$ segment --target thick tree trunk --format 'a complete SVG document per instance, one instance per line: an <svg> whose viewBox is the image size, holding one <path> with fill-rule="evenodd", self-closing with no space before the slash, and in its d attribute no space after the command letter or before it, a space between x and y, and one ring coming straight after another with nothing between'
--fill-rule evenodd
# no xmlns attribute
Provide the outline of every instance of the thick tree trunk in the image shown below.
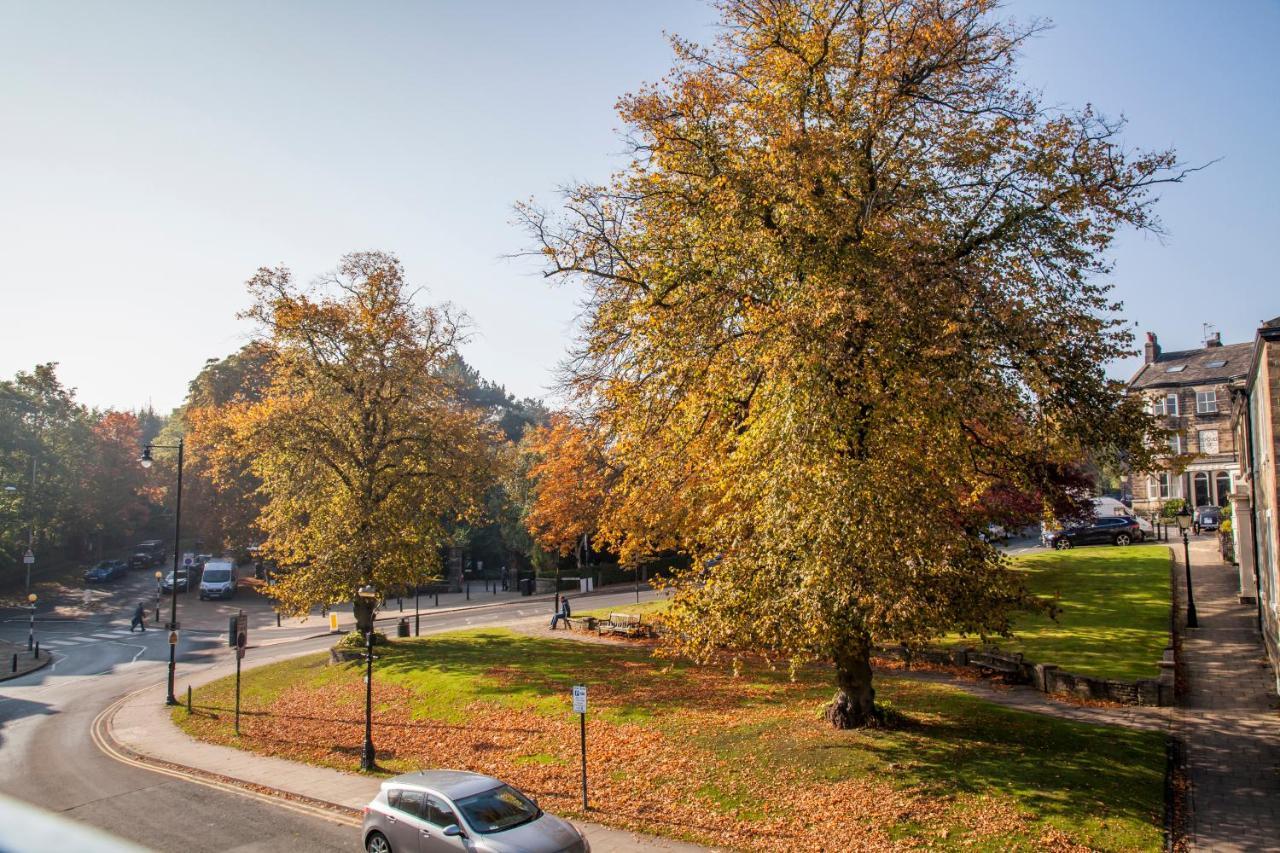
<svg viewBox="0 0 1280 853"><path fill-rule="evenodd" d="M849 638L837 651L835 657L836 678L838 689L825 714L826 718L835 728L848 729L879 725L881 719L875 707L870 658L871 645L869 636Z"/></svg>
<svg viewBox="0 0 1280 853"><path fill-rule="evenodd" d="M356 596L353 602L353 610L356 622L356 631L363 635L373 629L373 620L376 600Z"/></svg>

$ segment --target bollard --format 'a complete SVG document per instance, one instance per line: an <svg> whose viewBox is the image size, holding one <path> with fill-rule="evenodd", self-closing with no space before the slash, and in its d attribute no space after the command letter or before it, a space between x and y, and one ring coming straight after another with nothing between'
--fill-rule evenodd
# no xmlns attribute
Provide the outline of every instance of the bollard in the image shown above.
<svg viewBox="0 0 1280 853"><path fill-rule="evenodd" d="M439 594L438 589L435 593L435 607L439 607Z"/></svg>
<svg viewBox="0 0 1280 853"><path fill-rule="evenodd" d="M275 612L276 622L276 626L281 628L281 616L278 610Z"/></svg>
<svg viewBox="0 0 1280 853"><path fill-rule="evenodd" d="M192 712L192 689L190 685L188 685L187 690L187 708L189 716Z"/></svg>
<svg viewBox="0 0 1280 853"><path fill-rule="evenodd" d="M466 584L466 600L470 601L470 596L469 581L467 581Z"/></svg>
<svg viewBox="0 0 1280 853"><path fill-rule="evenodd" d="M18 654L14 652L12 659L12 672L16 672L18 665Z"/></svg>
<svg viewBox="0 0 1280 853"><path fill-rule="evenodd" d="M33 658L38 659L40 651L39 642L40 641L35 641Z"/></svg>
<svg viewBox="0 0 1280 853"><path fill-rule="evenodd" d="M403 597L397 597L399 612L403 612L404 608L403 603Z"/></svg>

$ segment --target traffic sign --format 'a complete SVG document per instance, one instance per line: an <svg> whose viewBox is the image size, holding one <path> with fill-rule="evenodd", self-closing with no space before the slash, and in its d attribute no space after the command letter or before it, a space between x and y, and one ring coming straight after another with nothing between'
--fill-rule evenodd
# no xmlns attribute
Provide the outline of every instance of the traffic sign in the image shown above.
<svg viewBox="0 0 1280 853"><path fill-rule="evenodd" d="M573 712L581 714L586 713L587 707L587 687L584 685L574 685L572 688Z"/></svg>
<svg viewBox="0 0 1280 853"><path fill-rule="evenodd" d="M177 631L175 630L170 632L168 639L170 645L175 646L177 645L179 636Z"/></svg>
<svg viewBox="0 0 1280 853"><path fill-rule="evenodd" d="M23 559L24 564L28 565L32 565L35 561L35 557L31 549L27 549L24 554Z"/></svg>

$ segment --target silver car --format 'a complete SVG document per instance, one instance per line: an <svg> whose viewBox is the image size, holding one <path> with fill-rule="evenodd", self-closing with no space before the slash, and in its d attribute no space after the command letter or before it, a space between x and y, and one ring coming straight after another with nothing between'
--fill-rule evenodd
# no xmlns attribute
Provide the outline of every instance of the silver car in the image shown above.
<svg viewBox="0 0 1280 853"><path fill-rule="evenodd" d="M481 851L485 853L589 853L590 848L585 838L571 823L542 811L532 799L496 778L466 771L432 770L400 775L382 783L380 791L364 809L362 836L367 853L452 853L456 851Z"/></svg>

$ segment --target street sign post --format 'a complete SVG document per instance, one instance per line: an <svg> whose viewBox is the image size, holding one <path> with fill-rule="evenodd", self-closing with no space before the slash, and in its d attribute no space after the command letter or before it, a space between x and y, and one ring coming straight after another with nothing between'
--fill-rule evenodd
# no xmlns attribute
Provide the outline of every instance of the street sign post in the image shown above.
<svg viewBox="0 0 1280 853"><path fill-rule="evenodd" d="M572 690L573 711L580 716L581 767L582 777L582 802L584 812L588 810L588 802L586 762L585 716L587 708L587 685L573 685Z"/></svg>
<svg viewBox="0 0 1280 853"><path fill-rule="evenodd" d="M30 565L34 564L35 560L34 555L31 549L27 549L24 554L23 561L25 565Z"/></svg>
<svg viewBox="0 0 1280 853"><path fill-rule="evenodd" d="M178 642L179 635L177 630L172 630L169 634L168 641L171 646L176 646Z"/></svg>

